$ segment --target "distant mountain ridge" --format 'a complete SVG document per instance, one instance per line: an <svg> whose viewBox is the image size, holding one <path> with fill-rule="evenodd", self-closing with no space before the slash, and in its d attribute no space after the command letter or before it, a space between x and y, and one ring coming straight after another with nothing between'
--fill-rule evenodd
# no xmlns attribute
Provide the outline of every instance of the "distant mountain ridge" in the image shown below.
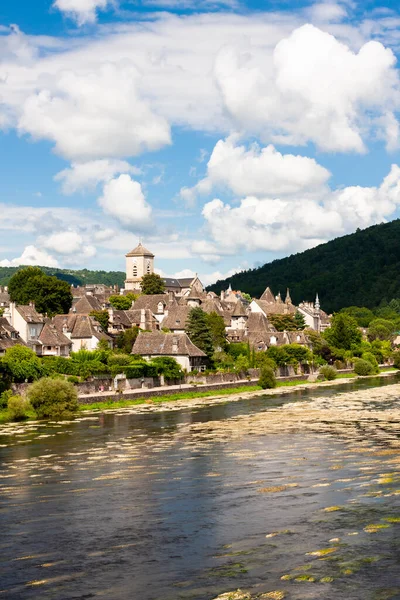
<svg viewBox="0 0 400 600"><path fill-rule="evenodd" d="M217 293L231 285L233 289L248 293L252 296L259 297L268 285L275 294L284 294L289 287L293 302L297 304L304 300L314 300L316 293L319 293L322 308L329 313L350 305L365 306L371 308L378 306L383 299L400 298L400 219L388 223L376 225L336 239L306 251L266 264L259 268L245 271L211 285L208 289Z"/></svg>
<svg viewBox="0 0 400 600"><path fill-rule="evenodd" d="M85 269L79 270L65 269L61 269L49 267L39 267L48 275L52 275L71 284L76 286L96 283L99 284L104 284L109 286L116 285L123 288L126 275L124 272L114 271L94 271ZM19 269L24 268L22 265L18 267L0 267L0 286L6 286L11 278Z"/></svg>

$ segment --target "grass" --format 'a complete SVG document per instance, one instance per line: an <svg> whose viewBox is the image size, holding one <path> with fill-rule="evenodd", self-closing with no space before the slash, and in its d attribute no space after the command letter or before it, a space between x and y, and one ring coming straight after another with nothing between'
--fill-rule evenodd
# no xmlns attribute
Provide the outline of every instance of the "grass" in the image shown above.
<svg viewBox="0 0 400 600"><path fill-rule="evenodd" d="M164 402L211 397L216 396L222 396L246 392L261 391L262 387L255 385L253 386L243 386L234 388L230 388L201 392L203 391L190 391L173 394L167 396L140 398L133 400L126 400L114 401L110 399L103 402L98 402L90 404L81 405L79 410L84 411L100 410L108 408L124 408L145 403L149 403L158 404Z"/></svg>

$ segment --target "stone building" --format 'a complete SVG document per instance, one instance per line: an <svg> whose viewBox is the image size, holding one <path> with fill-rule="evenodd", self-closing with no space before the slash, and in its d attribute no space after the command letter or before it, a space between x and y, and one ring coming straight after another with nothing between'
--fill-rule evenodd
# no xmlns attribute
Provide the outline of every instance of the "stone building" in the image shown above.
<svg viewBox="0 0 400 600"><path fill-rule="evenodd" d="M154 273L154 255L140 243L130 252L126 256L126 271L125 290L140 292L141 288L141 282L144 275Z"/></svg>
<svg viewBox="0 0 400 600"><path fill-rule="evenodd" d="M207 364L207 357L205 353L194 345L186 334L178 334L157 332L149 333L144 332L139 334L132 348L132 354L139 355L146 359L151 359L164 356L174 358L185 371L189 372L195 369L201 370L205 368Z"/></svg>

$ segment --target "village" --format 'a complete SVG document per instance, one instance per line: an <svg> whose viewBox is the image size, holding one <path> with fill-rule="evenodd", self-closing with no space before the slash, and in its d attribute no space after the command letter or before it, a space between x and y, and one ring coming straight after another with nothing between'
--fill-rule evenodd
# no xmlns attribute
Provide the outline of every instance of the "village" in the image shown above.
<svg viewBox="0 0 400 600"><path fill-rule="evenodd" d="M315 302L303 302L297 307L293 304L288 289L284 301L279 292L276 297L268 287L259 299L247 299L240 291L233 291L230 287L218 297L215 293L206 291L198 277L181 279L163 278L165 292L156 294L141 294L142 276L154 274L155 256L140 243L126 257L126 277L125 288L119 290L116 286L92 285L71 288L73 303L69 313L48 318L37 311L34 304L18 305L10 301L7 288L0 288L0 308L4 311L0 321L0 357L9 348L17 344L29 346L40 357L69 357L71 353L83 349L94 351L100 346L114 348L116 336L136 326L140 331L132 347L132 354L148 359L162 356L175 358L184 371L205 370L208 365L206 353L191 342L186 332L186 326L191 309L198 308L208 314L215 314L223 319L227 344L245 343L258 352L292 343L310 348L310 341L302 329L307 328L321 333L329 326L330 318L321 308L317 294ZM275 327L273 321L276 316L287 316L291 319L298 314L304 326L295 331ZM136 295L128 310L115 309L110 302L110 297ZM106 311L108 314L108 324L105 328L94 315Z"/></svg>

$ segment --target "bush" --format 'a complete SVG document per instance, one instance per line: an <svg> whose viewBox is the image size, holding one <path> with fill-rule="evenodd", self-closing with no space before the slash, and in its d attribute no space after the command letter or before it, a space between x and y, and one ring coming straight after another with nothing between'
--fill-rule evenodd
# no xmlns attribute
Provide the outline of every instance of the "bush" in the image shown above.
<svg viewBox="0 0 400 600"><path fill-rule="evenodd" d="M4 409L7 408L8 404L8 400L13 396L13 394L12 390L6 390L0 394L0 409Z"/></svg>
<svg viewBox="0 0 400 600"><path fill-rule="evenodd" d="M15 345L7 350L2 360L6 366L12 377L15 382L33 381L39 379L43 374L43 367L41 361L33 351L25 346Z"/></svg>
<svg viewBox="0 0 400 600"><path fill-rule="evenodd" d="M276 380L274 372L271 368L267 366L263 366L261 369L259 384L263 389L271 389L276 387Z"/></svg>
<svg viewBox="0 0 400 600"><path fill-rule="evenodd" d="M38 418L46 418L61 419L71 417L78 409L78 401L77 392L73 384L68 381L48 378L44 378L32 384L28 389L27 395L30 402L37 414Z"/></svg>
<svg viewBox="0 0 400 600"><path fill-rule="evenodd" d="M375 356L372 352L366 352L362 354L362 360L369 362L372 366L374 370L374 373L379 373L379 367L378 362Z"/></svg>
<svg viewBox="0 0 400 600"><path fill-rule="evenodd" d="M357 359L355 362L354 367L354 371L357 375L362 376L366 376L374 374L375 369L374 368L372 364L368 361L361 359Z"/></svg>
<svg viewBox="0 0 400 600"><path fill-rule="evenodd" d="M396 369L400 369L400 351L396 351L398 352L394 352L393 357L393 365Z"/></svg>
<svg viewBox="0 0 400 600"><path fill-rule="evenodd" d="M8 399L8 403L7 405L9 416L12 421L21 421L28 418L27 410L28 411L30 407L29 401L24 398L18 395L12 396Z"/></svg>
<svg viewBox="0 0 400 600"><path fill-rule="evenodd" d="M78 384L80 382L80 378L76 376L72 375L71 375L67 377L67 382L69 382L73 384Z"/></svg>
<svg viewBox="0 0 400 600"><path fill-rule="evenodd" d="M158 373L163 374L166 380L175 380L183 378L183 372L180 365L175 358L166 356L164 357L157 357L152 360L152 365L156 367L158 371Z"/></svg>
<svg viewBox="0 0 400 600"><path fill-rule="evenodd" d="M326 365L321 367L319 373L325 380L330 381L331 381L336 379L338 374L336 369L330 365Z"/></svg>

